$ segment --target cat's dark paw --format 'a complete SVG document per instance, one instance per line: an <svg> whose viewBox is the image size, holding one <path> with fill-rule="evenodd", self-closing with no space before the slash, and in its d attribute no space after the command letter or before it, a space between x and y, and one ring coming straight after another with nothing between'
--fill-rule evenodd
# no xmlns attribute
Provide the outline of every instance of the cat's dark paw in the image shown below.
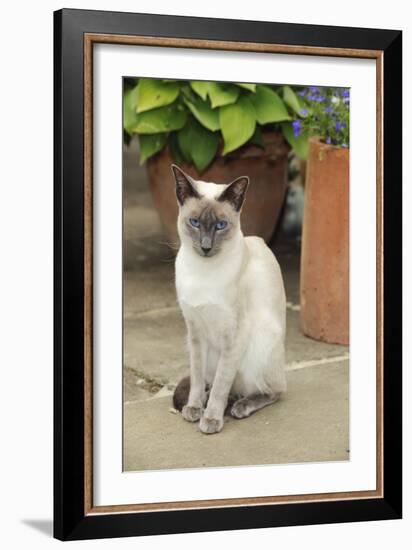
<svg viewBox="0 0 412 550"><path fill-rule="evenodd" d="M212 434L217 433L221 431L224 423L223 418L210 418L203 415L200 421L199 427L202 432L206 434Z"/></svg>
<svg viewBox="0 0 412 550"><path fill-rule="evenodd" d="M203 410L201 408L185 405L182 410L182 415L184 419L190 422L196 422L201 418Z"/></svg>
<svg viewBox="0 0 412 550"><path fill-rule="evenodd" d="M250 405L249 401L246 399L238 399L233 405L230 411L231 416L238 419L246 418L247 417L251 414Z"/></svg>

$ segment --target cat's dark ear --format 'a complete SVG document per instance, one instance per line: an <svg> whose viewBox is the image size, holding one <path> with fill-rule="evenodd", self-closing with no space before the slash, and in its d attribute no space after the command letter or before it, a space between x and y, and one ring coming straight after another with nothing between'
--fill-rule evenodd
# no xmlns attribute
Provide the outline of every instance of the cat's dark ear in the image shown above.
<svg viewBox="0 0 412 550"><path fill-rule="evenodd" d="M223 192L218 199L220 201L225 201L230 203L234 209L238 212L241 210L249 183L249 179L246 175L238 178L228 185L228 186Z"/></svg>
<svg viewBox="0 0 412 550"><path fill-rule="evenodd" d="M200 198L200 196L197 192L193 185L192 180L189 176L182 171L178 166L172 164L171 168L173 173L176 184L176 193L177 199L180 205L183 205L186 200L191 197Z"/></svg>

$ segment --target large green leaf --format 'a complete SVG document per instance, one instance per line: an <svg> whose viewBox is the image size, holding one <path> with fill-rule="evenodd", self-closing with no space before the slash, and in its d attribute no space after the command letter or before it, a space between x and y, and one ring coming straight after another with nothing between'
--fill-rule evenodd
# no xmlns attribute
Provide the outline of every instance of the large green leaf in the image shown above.
<svg viewBox="0 0 412 550"><path fill-rule="evenodd" d="M218 107L235 103L238 97L239 97L240 91L238 87L230 83L210 82L208 89L208 93L211 103L212 108Z"/></svg>
<svg viewBox="0 0 412 550"><path fill-rule="evenodd" d="M198 130L194 138L196 141L192 146L192 158L195 165L199 172L201 172L205 170L213 160L217 152L219 141L219 135L209 131L199 125Z"/></svg>
<svg viewBox="0 0 412 550"><path fill-rule="evenodd" d="M292 123L286 122L281 124L282 131L285 138L288 142L294 151L301 159L306 160L308 155L308 149L309 145L308 140L309 136L307 131L303 131L297 138L294 134Z"/></svg>
<svg viewBox="0 0 412 550"><path fill-rule="evenodd" d="M165 145L167 141L167 133L159 133L157 134L145 134L139 136L140 152L140 166L149 158L161 150Z"/></svg>
<svg viewBox="0 0 412 550"><path fill-rule="evenodd" d="M221 106L235 103L240 93L239 87L231 83L200 81L190 81L191 88L205 101L209 95L212 108L214 109Z"/></svg>
<svg viewBox="0 0 412 550"><path fill-rule="evenodd" d="M255 92L256 90L256 84L246 83L235 83L242 88L243 88L252 92Z"/></svg>
<svg viewBox="0 0 412 550"><path fill-rule="evenodd" d="M169 136L168 143L169 141L169 146L172 157L175 163L179 165L183 163L185 159L180 149L178 142L178 132L172 132Z"/></svg>
<svg viewBox="0 0 412 550"><path fill-rule="evenodd" d="M216 154L219 142L219 134L211 132L198 123L195 119L191 118L183 129L178 132L178 141L179 147L183 155L188 162L193 162L199 172L204 171L214 158Z"/></svg>
<svg viewBox="0 0 412 550"><path fill-rule="evenodd" d="M221 107L219 112L221 129L224 140L224 145L223 154L226 154L240 147L250 139L254 133L256 124L256 113L253 105L250 99L246 96L241 96L236 103Z"/></svg>
<svg viewBox="0 0 412 550"><path fill-rule="evenodd" d="M132 128L134 132L141 134L151 134L167 132L181 129L185 124L187 120L187 113L182 105L173 104L138 114L136 127Z"/></svg>
<svg viewBox="0 0 412 550"><path fill-rule="evenodd" d="M137 112L142 113L149 110L168 105L174 102L179 94L179 84L175 82L165 82L159 79L141 78L137 87Z"/></svg>
<svg viewBox="0 0 412 550"><path fill-rule="evenodd" d="M193 91L190 85L185 83L183 84L182 84L180 89L183 100L186 99L190 99L188 100L194 101L195 98L197 98L197 96Z"/></svg>
<svg viewBox="0 0 412 550"><path fill-rule="evenodd" d="M193 90L204 100L206 100L208 94L209 84L211 84L207 81L190 81L190 85Z"/></svg>
<svg viewBox="0 0 412 550"><path fill-rule="evenodd" d="M193 101L186 99L184 100L186 104L192 113L199 122L208 129L212 131L217 131L220 127L218 110L213 110L210 106L208 102L196 97Z"/></svg>
<svg viewBox="0 0 412 550"><path fill-rule="evenodd" d="M256 126L255 131L250 140L250 143L259 147L263 148L264 146L263 136L262 133L261 126L257 125Z"/></svg>
<svg viewBox="0 0 412 550"><path fill-rule="evenodd" d="M123 122L124 128L129 135L131 135L137 123L137 115L136 111L137 99L137 87L127 90L124 95L123 106Z"/></svg>
<svg viewBox="0 0 412 550"><path fill-rule="evenodd" d="M250 96L256 111L256 115L257 121L261 124L290 120L290 117L283 101L275 91L266 86L258 85L256 89L256 93L252 96Z"/></svg>
<svg viewBox="0 0 412 550"><path fill-rule="evenodd" d="M302 106L300 103L299 98L290 86L284 86L283 89L283 98L285 102L295 113L299 115L301 114Z"/></svg>
<svg viewBox="0 0 412 550"><path fill-rule="evenodd" d="M179 149L182 156L187 163L192 164L193 162L191 152L193 144L191 141L192 137L192 124L190 118L189 121L184 128L177 132L177 145Z"/></svg>

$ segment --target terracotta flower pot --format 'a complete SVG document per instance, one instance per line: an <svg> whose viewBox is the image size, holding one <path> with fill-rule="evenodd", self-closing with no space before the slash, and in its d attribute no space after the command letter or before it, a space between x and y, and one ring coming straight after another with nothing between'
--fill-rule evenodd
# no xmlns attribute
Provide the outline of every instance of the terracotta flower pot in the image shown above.
<svg viewBox="0 0 412 550"><path fill-rule="evenodd" d="M306 180L301 262L301 326L304 333L312 338L332 343L349 344L349 149L328 145L315 138L310 138Z"/></svg>
<svg viewBox="0 0 412 550"><path fill-rule="evenodd" d="M199 174L194 167L183 163L180 168L196 179L223 184L229 183L238 177L244 175L250 176L250 183L245 204L241 216L242 229L245 235L257 235L269 241L274 232L284 200L287 187L287 159L289 148L280 133L266 133L264 137L265 148L248 145L224 157L218 155L205 172ZM175 194L175 184L171 171L172 157L167 147L163 151L148 160L147 167L150 187L155 205L159 213L167 239L171 242L178 242L176 227L178 209Z"/></svg>

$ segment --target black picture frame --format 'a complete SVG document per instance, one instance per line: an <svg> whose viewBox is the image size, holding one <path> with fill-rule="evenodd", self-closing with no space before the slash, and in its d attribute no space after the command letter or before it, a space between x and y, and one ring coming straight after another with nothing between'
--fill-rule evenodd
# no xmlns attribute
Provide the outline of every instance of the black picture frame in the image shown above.
<svg viewBox="0 0 412 550"><path fill-rule="evenodd" d="M402 31L230 20L64 9L54 13L54 143L54 323L54 537L63 540L241 529L326 523L396 519L402 515L402 244ZM327 48L344 48L381 51L383 58L382 103L383 111L383 165L383 243L384 251L383 284L383 336L384 340L383 365L383 494L380 498L347 499L318 502L301 502L184 510L94 514L85 512L85 472L84 307L84 236L84 36L88 33L194 39Z"/></svg>

